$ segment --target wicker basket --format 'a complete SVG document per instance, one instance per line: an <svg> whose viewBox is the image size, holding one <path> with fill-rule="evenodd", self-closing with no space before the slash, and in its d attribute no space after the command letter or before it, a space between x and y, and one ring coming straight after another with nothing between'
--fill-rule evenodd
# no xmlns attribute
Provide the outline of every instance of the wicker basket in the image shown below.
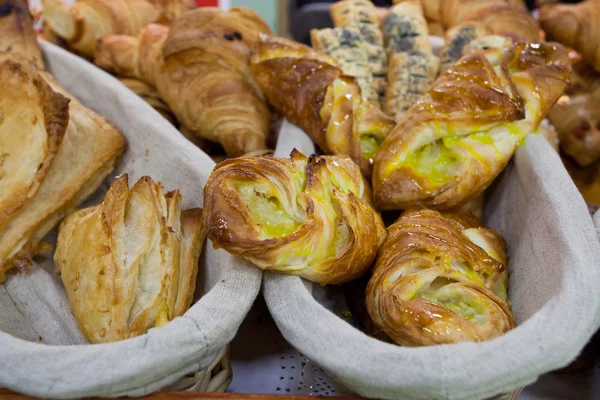
<svg viewBox="0 0 600 400"><path fill-rule="evenodd" d="M232 370L229 356L230 354L229 344L221 350L211 365L207 368L186 376L174 384L164 389L163 391L172 391L177 392L181 391L196 392L222 393L226 391L232 380Z"/></svg>

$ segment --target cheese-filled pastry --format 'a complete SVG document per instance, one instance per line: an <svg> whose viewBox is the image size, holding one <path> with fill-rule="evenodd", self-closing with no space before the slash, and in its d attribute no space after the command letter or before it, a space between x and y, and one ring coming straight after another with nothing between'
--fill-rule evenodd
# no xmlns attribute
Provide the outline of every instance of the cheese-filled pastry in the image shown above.
<svg viewBox="0 0 600 400"><path fill-rule="evenodd" d="M335 27L353 28L360 31L364 44L375 87L382 98L385 94L387 69L387 59L383 44L383 36L380 28L379 15L381 14L370 0L341 0L332 4L330 8L330 13Z"/></svg>
<svg viewBox="0 0 600 400"><path fill-rule="evenodd" d="M386 232L381 217L372 207L369 186L356 165L350 158L335 156L307 157L294 150L289 159L261 157L231 159L217 165L210 177L204 191L205 223L209 238L217 248L223 248L232 254L244 257L262 269L297 275L319 284L339 284L358 278L366 272L385 238Z"/></svg>
<svg viewBox="0 0 600 400"><path fill-rule="evenodd" d="M0 49L8 51L2 57L13 61L20 57L26 59L17 66L13 65L9 70L21 71L23 78L31 66L36 66L39 75L51 89L41 89L46 86L39 82L39 90L46 91L53 100L54 111L47 110L48 121L62 126L66 111L55 112L68 105L68 124L59 144L49 137L43 145L36 140L44 140L44 135L35 134L31 141L22 145L30 145L29 149L17 150L14 146L20 142L12 131L8 150L0 149L5 165L11 169L2 170L4 176L0 181L14 182L17 176L23 177L19 184L24 187L29 185L24 174L29 174L29 180L33 177L31 161L56 151L49 166L44 165L34 166L44 171L42 180L30 181L29 196L18 210L14 210L0 228L0 282L5 272L15 267L24 269L33 265L32 256L49 249L41 239L67 215L71 213L93 193L113 169L126 144L124 137L111 123L83 105L63 89L53 76L43 69L43 62L29 13L21 0L0 0ZM21 117L30 116L33 126L40 128L41 117L35 109L25 110L21 101L24 94L14 90L7 90L0 95L3 99L0 119L12 124ZM14 81L2 79L2 85L14 85ZM28 127L25 120L16 127ZM16 164L13 158L18 155L22 157ZM24 83L21 88L33 89ZM50 161L50 157L45 157L45 163ZM34 179L40 178L37 171Z"/></svg>
<svg viewBox="0 0 600 400"><path fill-rule="evenodd" d="M429 41L427 24L423 15L421 3L417 0L400 3L392 7L383 21L384 42L389 62L388 75L388 81L384 106L384 111L395 120L399 121L409 108L419 100L423 94L429 91L437 75L439 67L439 59L433 55L431 45Z"/></svg>
<svg viewBox="0 0 600 400"><path fill-rule="evenodd" d="M301 127L325 153L350 156L360 167L365 176L370 176L373 161L381 143L396 123L384 114L380 108L361 97L361 89L354 78L346 75L328 55L320 53L309 47L283 38L275 38L263 35L252 60L254 77L271 104L291 122Z"/></svg>
<svg viewBox="0 0 600 400"><path fill-rule="evenodd" d="M341 68L344 74L355 77L357 82L361 89L361 96L367 100L374 104L379 104L379 96L372 76L365 44L359 30L350 28L328 28L320 30L314 29L310 31L312 47L319 51L329 54Z"/></svg>
<svg viewBox="0 0 600 400"><path fill-rule="evenodd" d="M493 36L483 48L473 45L471 50L453 66L438 78L430 92L411 108L382 144L375 161L373 177L373 187L376 206L382 209L430 208L447 210L459 207L482 193L504 168L524 138L535 129L566 88L571 70L570 61L564 48L558 44L513 42L508 38ZM488 47L496 42L496 47Z"/></svg>
<svg viewBox="0 0 600 400"><path fill-rule="evenodd" d="M192 303L195 288L199 257L205 235L201 209L192 209L181 211L180 207L182 198L178 190L163 194L161 183L155 184L150 177L142 177L130 190L127 175L123 174L115 181L99 205L77 211L61 222L54 260L60 272L72 310L82 333L92 343L112 342L144 334L148 329L160 326L185 313Z"/></svg>
<svg viewBox="0 0 600 400"><path fill-rule="evenodd" d="M497 233L483 226L468 214L456 213L445 213L424 209L419 211L406 211L388 230L388 236L380 252L367 289L366 303L368 311L375 324L397 343L404 346L418 346L453 343L468 341L480 342L499 336L515 326L507 297L508 273L506 267L507 260L504 239Z"/></svg>

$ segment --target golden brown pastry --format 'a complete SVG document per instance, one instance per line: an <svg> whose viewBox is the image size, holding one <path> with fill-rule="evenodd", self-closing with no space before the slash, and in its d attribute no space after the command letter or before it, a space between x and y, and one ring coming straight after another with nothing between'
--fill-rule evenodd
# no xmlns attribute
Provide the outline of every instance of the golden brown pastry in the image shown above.
<svg viewBox="0 0 600 400"><path fill-rule="evenodd" d="M515 41L536 42L540 42L540 28L537 21L534 18L525 8L508 4L498 4L480 8L466 15L463 21L470 22L477 22L485 26L492 34L509 37Z"/></svg>
<svg viewBox="0 0 600 400"><path fill-rule="evenodd" d="M485 37L492 32L481 23L477 22L465 22L449 29L445 34L445 44L440 53L440 72L444 72L463 56L463 50L471 41Z"/></svg>
<svg viewBox="0 0 600 400"><path fill-rule="evenodd" d="M163 100L168 104L179 122L187 131L222 145L227 155L233 157L252 151L265 149L269 128L269 111L262 98L262 94L252 75L249 62L252 47L258 39L259 33L270 32L269 27L254 11L244 8L234 8L227 12L216 8L204 7L189 12L172 24L170 29L153 23L144 28L137 37L119 35L107 36L100 40L95 62L100 67L120 75L141 79L155 87Z"/></svg>
<svg viewBox="0 0 600 400"><path fill-rule="evenodd" d="M559 42L565 45L573 48L583 55L587 62L591 65L598 71L600 71L600 1L596 0L589 0L576 4L561 4L545 5L540 8L540 23L548 38Z"/></svg>
<svg viewBox="0 0 600 400"><path fill-rule="evenodd" d="M177 121L170 108L162 99L154 87L138 79L118 77L119 81L120 81L131 90L139 96L151 106L173 125L177 127Z"/></svg>
<svg viewBox="0 0 600 400"><path fill-rule="evenodd" d="M94 56L97 40L109 34L122 34L135 35L146 25L160 18L160 12L153 4L146 0L77 0L74 5L69 5L60 0L42 0L44 18L50 28L68 43L69 47L87 56Z"/></svg>
<svg viewBox="0 0 600 400"><path fill-rule="evenodd" d="M424 209L419 211L406 211L388 230L388 236L380 252L367 290L366 303L368 311L375 324L397 343L404 346L418 346L453 343L468 341L480 342L499 336L514 327L514 320L508 304L507 294L508 276L506 265L506 243L500 235L482 225L474 218L466 214L454 213L442 214L436 211Z"/></svg>
<svg viewBox="0 0 600 400"><path fill-rule="evenodd" d="M600 159L600 100L594 99L590 93L581 93L570 96L563 96L553 108L549 114L549 118L559 134L561 147L564 152L570 156L582 167L588 166L596 162Z"/></svg>
<svg viewBox="0 0 600 400"><path fill-rule="evenodd" d="M262 269L294 274L321 284L334 284L346 282L360 277L369 268L385 238L385 229L380 216L372 207L369 186L356 165L349 158L334 156L312 156L308 159L295 150L289 159L261 157L232 159L223 162L217 166L211 175L204 191L205 223L209 238L217 248L223 248L232 254L244 257Z"/></svg>
<svg viewBox="0 0 600 400"><path fill-rule="evenodd" d="M437 79L431 91L409 110L405 117L387 137L377 154L374 167L373 184L375 203L381 209L431 208L445 210L459 207L483 192L506 165L522 140L534 130L566 88L571 69L566 50L560 45L541 43L537 44L513 43L509 38L487 37L499 42L497 48L478 49L477 46Z"/></svg>
<svg viewBox="0 0 600 400"><path fill-rule="evenodd" d="M380 24L377 9L370 0L341 0L332 4L330 8L330 13L335 27L353 28L359 30L363 39L375 87L380 96L383 97L385 93L387 70L387 60L383 45L383 36L379 26Z"/></svg>
<svg viewBox="0 0 600 400"><path fill-rule="evenodd" d="M44 180L60 146L69 120L68 107L69 100L53 90L40 76L35 66L25 59L10 53L0 52L0 81L2 85L0 92L0 231L25 203L35 196Z"/></svg>
<svg viewBox="0 0 600 400"><path fill-rule="evenodd" d="M196 8L195 0L147 0L151 3L158 9L160 17L154 22L166 24L168 25L189 11Z"/></svg>
<svg viewBox="0 0 600 400"><path fill-rule="evenodd" d="M379 95L372 76L367 53L365 43L359 30L351 28L327 28L322 30L312 29L310 33L312 47L319 51L329 54L335 61L335 62L342 70L344 74L355 77L358 84L361 90L361 96L368 101L374 104L379 104Z"/></svg>
<svg viewBox="0 0 600 400"><path fill-rule="evenodd" d="M417 0L400 3L392 7L383 22L384 42L389 62L388 81L384 106L384 111L396 121L400 121L408 109L420 99L423 94L429 91L437 75L439 67L439 59L433 55L431 45L429 41L427 24L423 15L421 3Z"/></svg>
<svg viewBox="0 0 600 400"><path fill-rule="evenodd" d="M325 153L350 156L361 168L365 176L370 176L373 160L380 144L395 124L376 106L361 98L360 89L354 78L344 75L341 69L333 65L335 62L307 46L286 39L263 36L252 61L254 76L272 105L278 110L291 122L301 127Z"/></svg>
<svg viewBox="0 0 600 400"><path fill-rule="evenodd" d="M199 257L205 235L201 209L180 210L182 195L176 190L163 195L161 183L155 184L150 177L143 177L129 190L128 175L124 174L117 179L106 194L104 201L98 205L77 211L61 222L54 260L60 272L73 313L81 331L91 343L112 342L144 334L148 329L160 326L185 313L192 303L195 288Z"/></svg>
<svg viewBox="0 0 600 400"><path fill-rule="evenodd" d="M103 118L81 104L62 89L53 76L40 68L38 72L54 92L63 96L53 95L56 99L54 106L59 108L65 105L64 97L69 99L68 108L69 119L66 131L48 169L35 194L13 213L0 230L0 278L7 271L15 266L25 268L32 265L31 256L46 249L41 239L63 218L72 212L95 191L113 168L126 143L120 132ZM9 59L23 54L28 59L32 59L32 65L43 65L40 51L37 45L30 15L19 0L0 0L0 9L9 11L0 16L0 32L9 33L0 37L0 49L14 49L8 55ZM6 178L17 172L13 169L5 172ZM8 96L16 96L11 91ZM3 118L15 118L7 115Z"/></svg>

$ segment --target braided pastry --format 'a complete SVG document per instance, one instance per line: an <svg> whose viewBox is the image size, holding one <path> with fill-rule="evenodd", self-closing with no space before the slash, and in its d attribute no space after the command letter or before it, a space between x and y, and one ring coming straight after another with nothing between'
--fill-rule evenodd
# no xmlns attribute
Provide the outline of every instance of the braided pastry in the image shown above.
<svg viewBox="0 0 600 400"><path fill-rule="evenodd" d="M180 210L181 194L176 190L163 195L161 183L155 184L150 177L142 177L130 190L127 175L123 174L114 182L99 205L77 211L64 220L60 226L56 251L54 259L60 272L73 313L84 336L92 343L112 342L143 334L151 328L163 325L176 317L184 314L192 303L200 254L205 235L201 209Z"/></svg>
<svg viewBox="0 0 600 400"><path fill-rule="evenodd" d="M358 278L369 268L385 238L386 232L380 216L372 207L369 186L356 165L349 158L334 156L312 156L308 159L295 150L288 159L262 157L230 159L219 164L212 173L204 190L205 224L214 247L221 247L233 254L244 257L262 269L294 274L321 284L338 284Z"/></svg>
<svg viewBox="0 0 600 400"><path fill-rule="evenodd" d="M566 88L571 69L566 50L561 45L512 43L510 39L494 36L489 38L499 41L498 48L479 49L474 44L472 50L451 68L442 74L434 84L432 90L410 109L405 117L386 138L376 157L373 176L375 204L382 209L432 208L446 210L459 207L483 192L506 165L522 140L534 130Z"/></svg>
<svg viewBox="0 0 600 400"><path fill-rule="evenodd" d="M499 234L479 224L476 219L466 214L442 214L436 211L424 209L419 211L406 211L388 230L388 236L381 250L367 289L366 305L369 313L375 324L397 343L406 346L418 346L473 341L478 342L496 337L514 327L514 320L508 305L507 294L508 274L506 268L505 241Z"/></svg>
<svg viewBox="0 0 600 400"><path fill-rule="evenodd" d="M249 61L253 46L261 32L271 32L268 26L252 9L234 8L226 12L216 8L205 7L190 11L172 24L170 28L156 24L147 25L137 37L118 35L107 36L99 41L95 62L100 67L123 76L138 78L154 86L173 112L177 120L186 131L222 145L227 155L233 157L253 151L267 149L266 141L269 131L270 115L262 94L252 75Z"/></svg>
<svg viewBox="0 0 600 400"><path fill-rule="evenodd" d="M272 105L284 115L288 120L304 129L307 133L325 153L350 156L360 167L365 176L370 176L373 160L380 145L395 123L376 106L361 98L360 89L354 78L343 75L342 71L328 55L319 53L307 46L282 38L262 36L257 51L252 60L254 76Z"/></svg>

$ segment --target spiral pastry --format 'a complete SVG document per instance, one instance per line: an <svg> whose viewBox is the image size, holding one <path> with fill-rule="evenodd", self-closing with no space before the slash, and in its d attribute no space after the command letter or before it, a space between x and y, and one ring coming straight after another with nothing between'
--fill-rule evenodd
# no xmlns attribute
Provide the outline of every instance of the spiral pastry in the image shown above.
<svg viewBox="0 0 600 400"><path fill-rule="evenodd" d="M244 257L262 269L294 274L321 284L334 284L346 282L361 276L370 266L385 238L386 233L381 217L372 207L370 190L358 167L349 158L334 156L312 156L307 158L295 150L288 159L261 157L238 158L225 161L218 165L211 175L204 191L204 213L208 236L215 248L223 248L233 254Z"/></svg>
<svg viewBox="0 0 600 400"><path fill-rule="evenodd" d="M550 108L563 93L567 85L571 69L566 50L560 44L512 43L512 39L493 36L482 38L487 46L472 46L469 52L436 80L432 89L419 100L385 139L376 156L373 174L373 188L376 206L382 209L430 208L444 210L459 207L482 193L504 168L524 138L536 129Z"/></svg>
<svg viewBox="0 0 600 400"><path fill-rule="evenodd" d="M397 343L406 346L416 346L473 341L478 342L498 336L514 327L514 320L508 305L507 294L508 273L505 267L506 263L505 241L499 234L483 226L466 213L441 213L432 210L406 211L388 230L388 236L381 250L371 279L367 287L366 305L369 313L375 324Z"/></svg>

